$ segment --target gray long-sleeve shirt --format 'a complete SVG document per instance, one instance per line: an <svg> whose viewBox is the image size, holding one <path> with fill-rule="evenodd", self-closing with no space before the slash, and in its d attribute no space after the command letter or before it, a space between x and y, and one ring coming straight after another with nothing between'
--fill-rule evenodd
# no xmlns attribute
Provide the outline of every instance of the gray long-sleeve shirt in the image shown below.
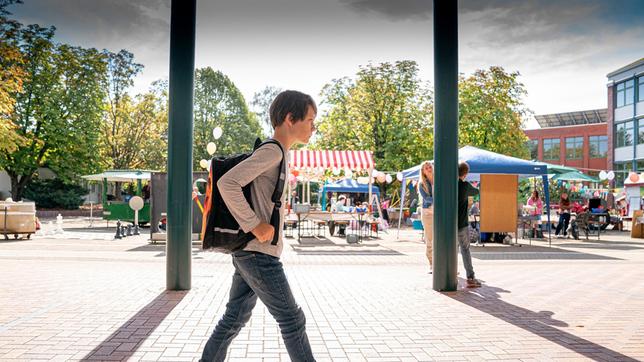
<svg viewBox="0 0 644 362"><path fill-rule="evenodd" d="M282 152L277 144L268 144L259 148L249 157L224 174L216 184L226 205L244 232L250 232L262 222L269 223L274 206L271 200L277 181L279 164L282 157ZM244 250L259 252L280 258L283 249L282 232L284 220L284 210L286 191L281 195L282 205L280 209L280 227L275 232L279 233L277 245L271 245L271 241L260 243L256 238L250 241ZM251 198L254 209L251 209L242 192L242 188L251 182ZM286 173L279 176L283 178L288 174L288 162L285 158Z"/></svg>

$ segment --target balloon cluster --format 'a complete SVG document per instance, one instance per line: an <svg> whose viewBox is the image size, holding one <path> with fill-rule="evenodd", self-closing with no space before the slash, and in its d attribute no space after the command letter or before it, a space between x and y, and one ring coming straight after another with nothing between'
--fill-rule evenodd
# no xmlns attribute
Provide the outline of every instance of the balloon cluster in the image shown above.
<svg viewBox="0 0 644 362"><path fill-rule="evenodd" d="M603 180L607 180L611 181L615 178L615 174L612 170L607 172L603 170L599 172L599 179L603 181Z"/></svg>
<svg viewBox="0 0 644 362"><path fill-rule="evenodd" d="M216 144L213 142L209 142L206 147L208 154L212 156L216 151L217 149ZM217 140L222 136L223 132L222 128L218 126L213 129L212 133L215 140ZM210 170L211 161L209 160L201 159L199 162L200 167Z"/></svg>

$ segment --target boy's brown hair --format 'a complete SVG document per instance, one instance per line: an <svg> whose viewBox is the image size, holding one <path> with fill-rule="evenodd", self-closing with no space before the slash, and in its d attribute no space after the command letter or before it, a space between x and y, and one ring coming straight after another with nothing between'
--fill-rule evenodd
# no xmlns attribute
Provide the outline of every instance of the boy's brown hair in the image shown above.
<svg viewBox="0 0 644 362"><path fill-rule="evenodd" d="M280 125L285 121L288 114L290 113L294 121L302 121L306 116L309 106L313 108L314 112L317 113L317 108L315 102L311 96L298 91L290 90L286 90L277 95L270 107L269 111L272 127L275 128Z"/></svg>
<svg viewBox="0 0 644 362"><path fill-rule="evenodd" d="M459 177L462 177L468 174L470 169L468 164L464 161L459 163Z"/></svg>

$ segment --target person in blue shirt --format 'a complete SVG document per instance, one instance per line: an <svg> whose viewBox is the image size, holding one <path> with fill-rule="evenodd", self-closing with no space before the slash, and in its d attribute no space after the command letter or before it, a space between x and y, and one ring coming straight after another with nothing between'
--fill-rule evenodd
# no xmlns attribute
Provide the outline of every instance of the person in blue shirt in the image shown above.
<svg viewBox="0 0 644 362"><path fill-rule="evenodd" d="M426 245L426 254L430 267L430 274L433 270L432 268L433 262L432 258L433 248L433 164L429 161L424 161L421 166L420 179L418 185L418 191L422 200L421 217L424 233L424 237Z"/></svg>

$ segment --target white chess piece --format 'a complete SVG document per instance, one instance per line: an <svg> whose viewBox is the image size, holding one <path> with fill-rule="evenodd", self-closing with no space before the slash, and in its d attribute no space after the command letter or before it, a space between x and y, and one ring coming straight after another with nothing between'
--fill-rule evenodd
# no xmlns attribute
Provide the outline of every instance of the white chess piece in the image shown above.
<svg viewBox="0 0 644 362"><path fill-rule="evenodd" d="M54 233L55 227L53 221L49 221L48 225L45 229L44 227L44 235L53 235Z"/></svg>
<svg viewBox="0 0 644 362"><path fill-rule="evenodd" d="M63 226L63 218L61 214L59 213L56 219L56 227L55 232L56 234L60 234L64 233Z"/></svg>

